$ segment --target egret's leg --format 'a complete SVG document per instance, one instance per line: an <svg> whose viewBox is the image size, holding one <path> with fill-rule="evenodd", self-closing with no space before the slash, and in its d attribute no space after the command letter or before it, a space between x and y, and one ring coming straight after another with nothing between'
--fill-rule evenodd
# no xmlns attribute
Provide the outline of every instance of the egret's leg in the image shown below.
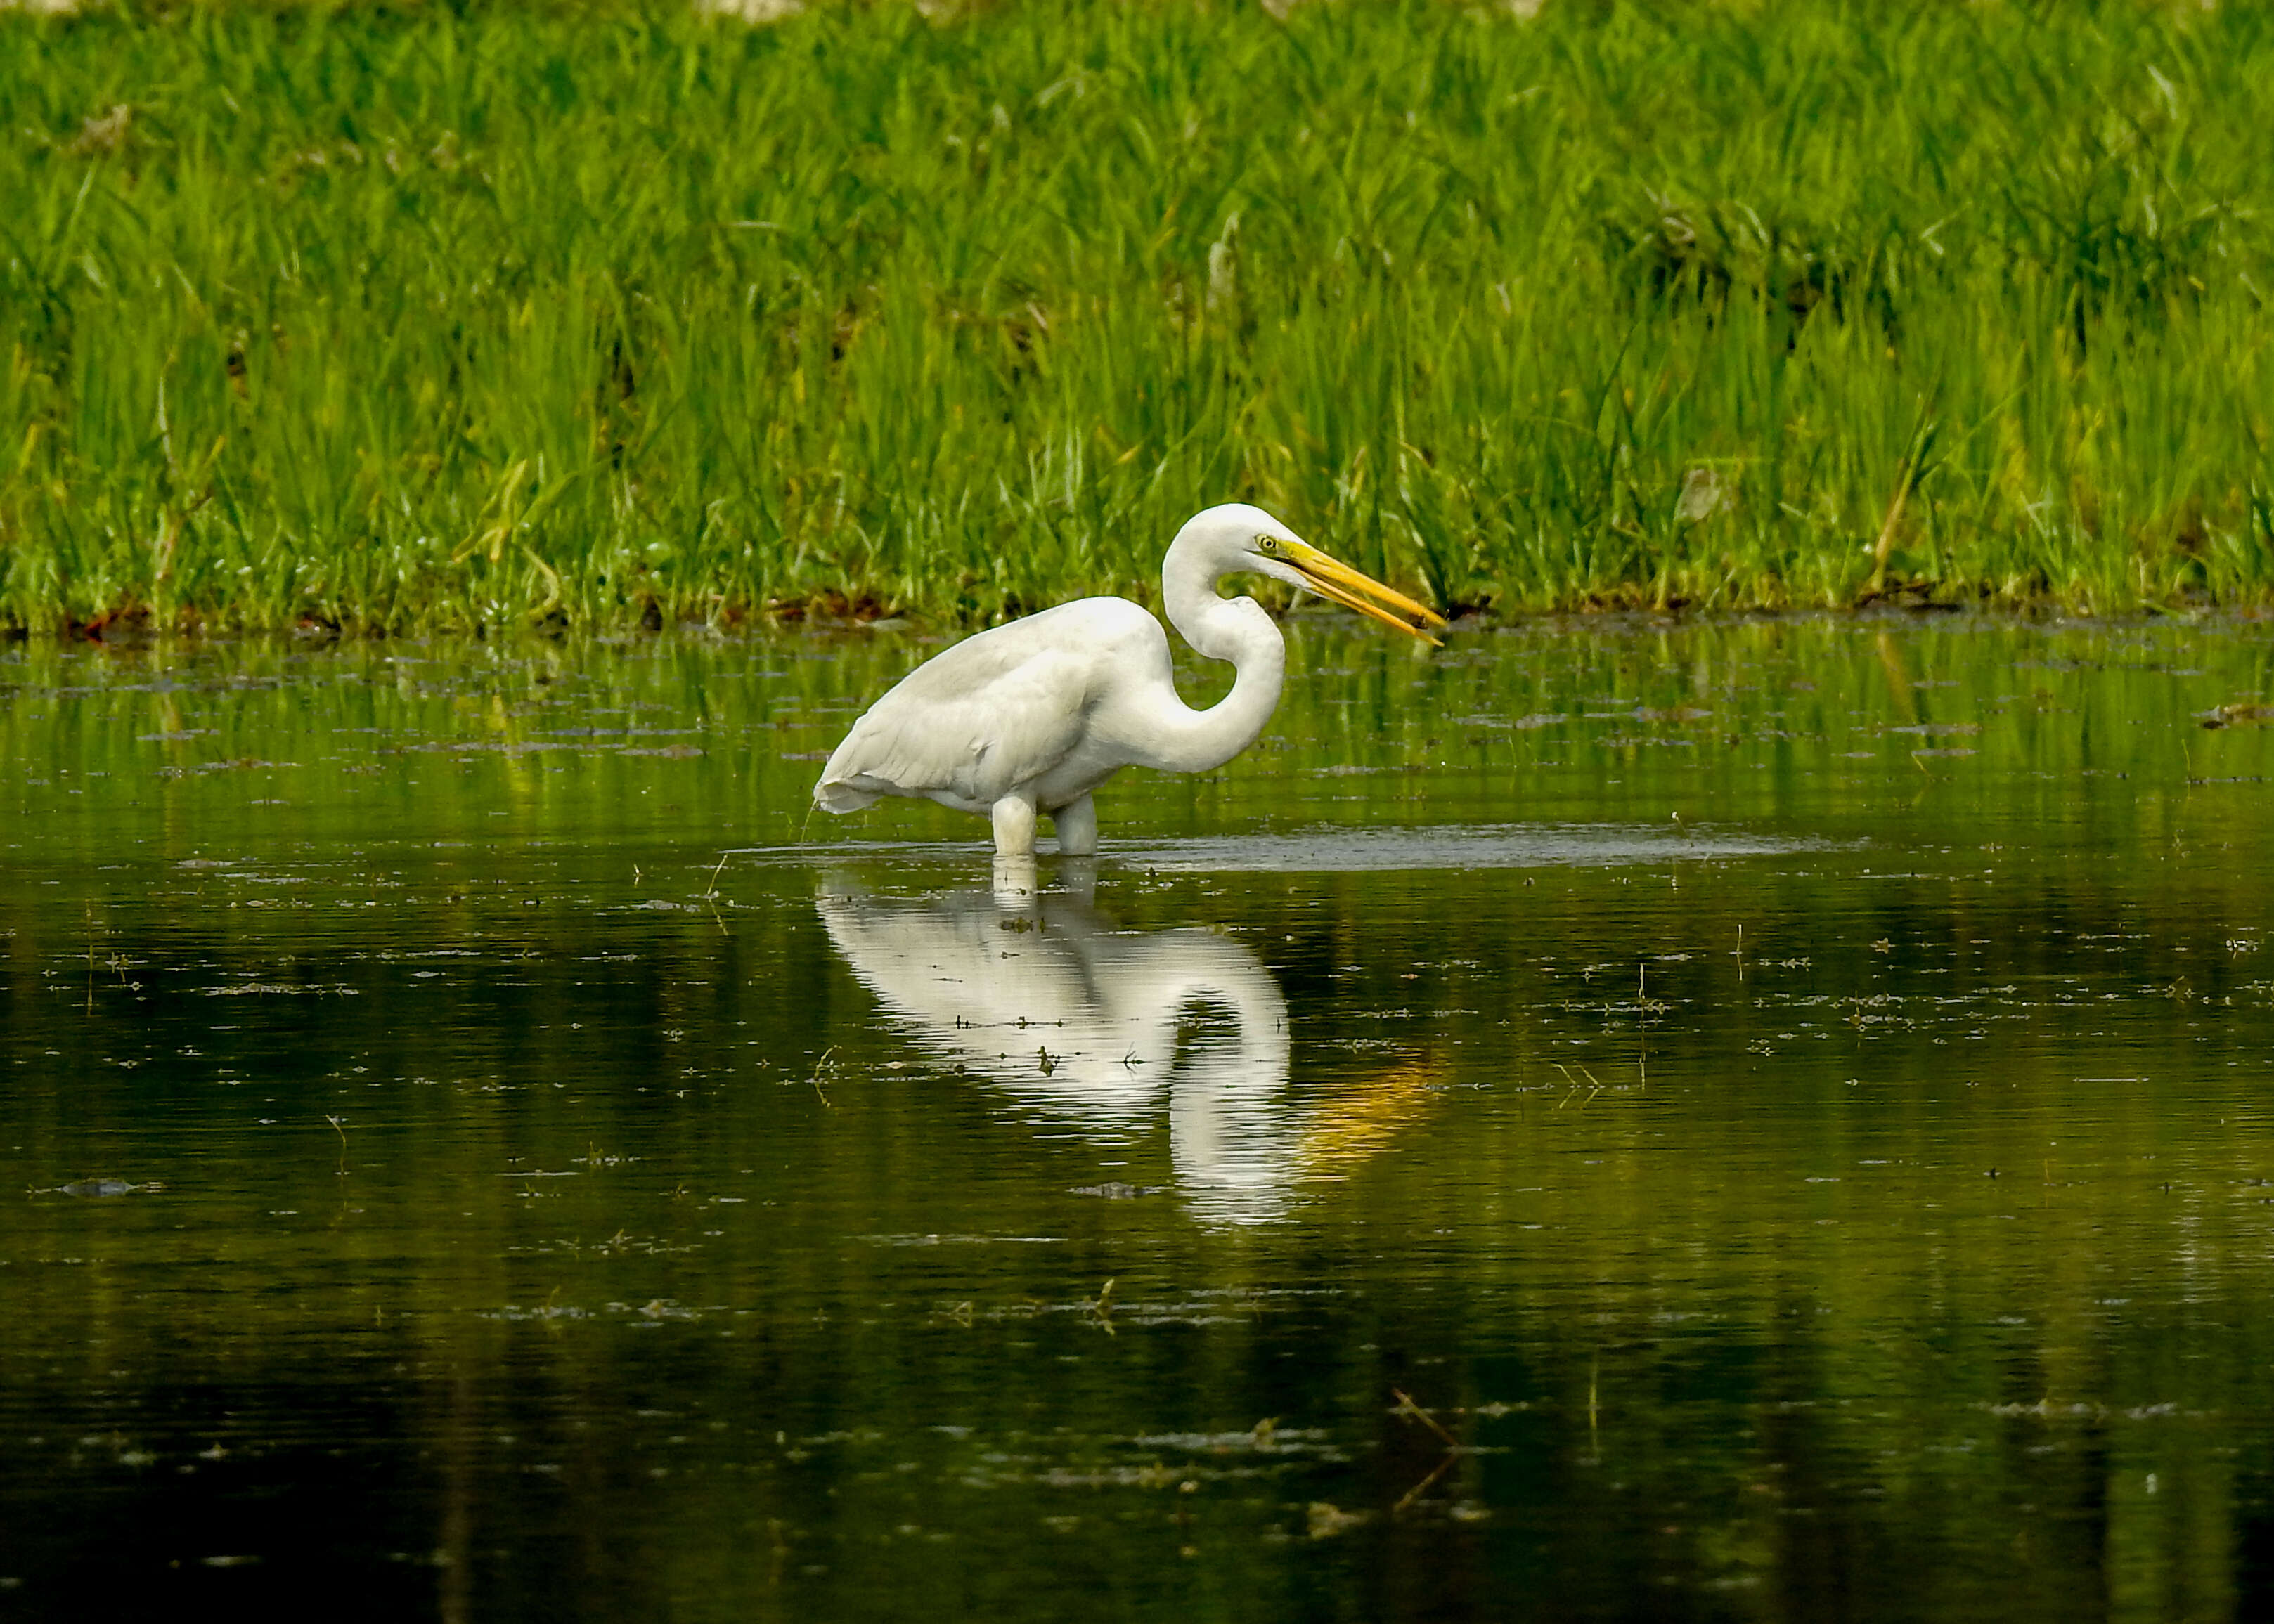
<svg viewBox="0 0 2274 1624"><path fill-rule="evenodd" d="M1094 902L1098 865L1093 857L1074 856L1062 859L1058 866L1057 884L1063 891L1083 903Z"/></svg>
<svg viewBox="0 0 2274 1624"><path fill-rule="evenodd" d="M1092 795L1086 793L1057 809L1053 816L1061 853L1069 856L1088 856L1096 853L1097 841L1096 815Z"/></svg>
<svg viewBox="0 0 2274 1624"><path fill-rule="evenodd" d="M990 812L997 853L1002 856L1030 856L1034 853L1037 812L1032 797L1013 793L996 801Z"/></svg>
<svg viewBox="0 0 2274 1624"><path fill-rule="evenodd" d="M1036 861L1032 854L1006 854L998 853L993 861L992 885L995 899L999 906L1008 909L1030 910L1039 886Z"/></svg>

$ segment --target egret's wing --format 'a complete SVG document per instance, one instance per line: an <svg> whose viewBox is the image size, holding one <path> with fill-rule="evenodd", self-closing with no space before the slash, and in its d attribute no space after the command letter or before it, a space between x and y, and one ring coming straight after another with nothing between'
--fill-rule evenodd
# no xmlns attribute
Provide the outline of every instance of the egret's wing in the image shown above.
<svg viewBox="0 0 2274 1624"><path fill-rule="evenodd" d="M884 794L942 797L982 811L1011 789L1040 776L1080 744L1097 649L1079 619L1054 611L975 635L918 667L861 718L825 767L815 797L831 812L855 811Z"/></svg>

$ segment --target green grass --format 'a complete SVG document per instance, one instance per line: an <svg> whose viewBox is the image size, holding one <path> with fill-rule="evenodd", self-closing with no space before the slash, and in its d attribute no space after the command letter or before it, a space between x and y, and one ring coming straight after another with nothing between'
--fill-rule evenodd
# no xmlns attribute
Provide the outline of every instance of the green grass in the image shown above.
<svg viewBox="0 0 2274 1624"><path fill-rule="evenodd" d="M1303 5L1283 22L1254 5L1077 0L926 17L899 4L829 9L757 29L667 7L129 8L68 19L0 16L0 622L41 630L120 614L215 627L335 623L370 629L735 618L822 605L978 621L1096 589L1149 596L1160 546L1194 508L1239 497L1450 606L1831 605L1887 595L2088 610L2274 602L2274 15L2257 6L1769 4L1719 8L1550 3L1537 20L1439 0Z"/></svg>

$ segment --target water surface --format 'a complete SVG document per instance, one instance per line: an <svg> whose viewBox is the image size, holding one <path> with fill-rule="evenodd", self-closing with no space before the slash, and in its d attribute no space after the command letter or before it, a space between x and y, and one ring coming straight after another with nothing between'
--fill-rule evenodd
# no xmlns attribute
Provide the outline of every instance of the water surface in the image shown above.
<svg viewBox="0 0 2274 1624"><path fill-rule="evenodd" d="M923 806L808 819L817 763L860 706L929 649L915 639L0 650L0 1608L22 1615L314 1598L340 1616L674 1618L2253 1618L2274 1604L2274 740L2247 707L2274 700L2274 635L2249 627L2035 628L1957 621L1540 628L1460 637L1440 655L1306 623L1272 735L1219 775L1119 780L1101 796L1106 853L998 890L977 823Z"/></svg>

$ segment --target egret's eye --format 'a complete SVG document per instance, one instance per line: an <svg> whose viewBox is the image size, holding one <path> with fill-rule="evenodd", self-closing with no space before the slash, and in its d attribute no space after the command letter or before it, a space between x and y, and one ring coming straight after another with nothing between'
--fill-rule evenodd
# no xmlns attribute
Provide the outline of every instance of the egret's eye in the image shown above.
<svg viewBox="0 0 2274 1624"><path fill-rule="evenodd" d="M1269 536L1261 536L1257 538L1257 545L1260 551L1268 553L1277 552L1278 543L1275 538Z"/></svg>

